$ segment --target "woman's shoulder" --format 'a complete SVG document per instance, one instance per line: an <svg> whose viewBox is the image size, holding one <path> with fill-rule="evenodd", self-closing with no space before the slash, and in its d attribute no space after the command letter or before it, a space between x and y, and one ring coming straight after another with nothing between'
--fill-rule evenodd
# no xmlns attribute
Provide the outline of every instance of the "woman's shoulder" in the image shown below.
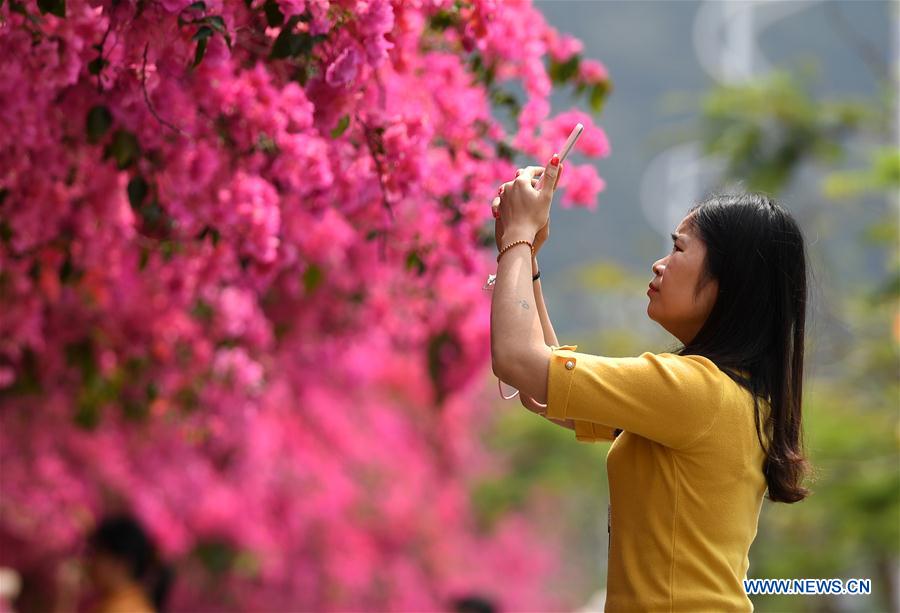
<svg viewBox="0 0 900 613"><path fill-rule="evenodd" d="M724 384L724 380L730 378L712 360L702 355L684 354L665 352L658 353L645 351L636 358L647 363L649 371L657 371L665 376L676 378L678 383L705 384L712 386L718 389Z"/></svg>

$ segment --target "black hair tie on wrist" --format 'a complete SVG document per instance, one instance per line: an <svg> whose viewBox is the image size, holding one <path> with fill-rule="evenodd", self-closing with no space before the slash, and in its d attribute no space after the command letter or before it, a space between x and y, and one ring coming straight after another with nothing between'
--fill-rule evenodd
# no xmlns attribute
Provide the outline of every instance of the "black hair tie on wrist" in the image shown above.
<svg viewBox="0 0 900 613"><path fill-rule="evenodd" d="M533 277L533 281L536 281L540 276L540 271L538 271Z"/></svg>

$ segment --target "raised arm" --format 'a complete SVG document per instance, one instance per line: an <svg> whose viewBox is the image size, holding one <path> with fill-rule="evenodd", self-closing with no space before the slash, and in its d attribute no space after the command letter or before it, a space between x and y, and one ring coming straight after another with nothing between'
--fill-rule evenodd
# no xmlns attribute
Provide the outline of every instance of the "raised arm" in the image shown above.
<svg viewBox="0 0 900 613"><path fill-rule="evenodd" d="M545 344L549 346L559 346L558 340L552 326L542 294L541 283L540 279L533 282L533 288L536 306L538 311L543 332ZM520 393L519 395L521 403L529 410L542 415L547 408L539 404L532 398ZM546 415L541 416L556 424L574 431L575 427L574 421L571 419L560 420L546 417ZM539 268L536 257L532 259L532 275L537 274Z"/></svg>

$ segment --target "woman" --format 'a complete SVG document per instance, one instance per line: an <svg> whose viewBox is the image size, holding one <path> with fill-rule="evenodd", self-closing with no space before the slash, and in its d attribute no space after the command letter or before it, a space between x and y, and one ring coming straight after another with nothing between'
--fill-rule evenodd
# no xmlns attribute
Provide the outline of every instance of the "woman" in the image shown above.
<svg viewBox="0 0 900 613"><path fill-rule="evenodd" d="M90 552L88 568L92 583L100 590L101 600L96 609L97 613L162 611L173 576L170 569L158 559L155 545L139 522L130 515L116 515L105 518L95 529L89 540Z"/></svg>
<svg viewBox="0 0 900 613"><path fill-rule="evenodd" d="M96 605L90 608L96 613L151 613L162 610L173 579L172 570L158 559L155 545L139 522L132 515L123 514L106 517L97 525L88 538L86 561L86 576L97 600ZM64 602L75 602L76 596L72 593Z"/></svg>
<svg viewBox="0 0 900 613"><path fill-rule="evenodd" d="M743 588L763 497L778 502L798 502L810 493L800 484L809 467L802 450L801 413L807 273L803 236L789 213L770 199L758 194L714 196L692 207L675 230L672 252L653 264L647 313L684 345L676 353L643 353L637 357L612 358L576 352L577 346L559 346L546 313L538 282L531 281L538 264L525 247L533 243L535 252L546 239L550 205L560 170L551 160L546 185L539 193L532 184L542 167L521 168L515 180L505 183L494 203L500 257L492 302L492 355L495 375L520 390L524 406L575 431L578 441L614 440L606 457L610 494L610 537L606 611L753 611L753 606Z"/></svg>

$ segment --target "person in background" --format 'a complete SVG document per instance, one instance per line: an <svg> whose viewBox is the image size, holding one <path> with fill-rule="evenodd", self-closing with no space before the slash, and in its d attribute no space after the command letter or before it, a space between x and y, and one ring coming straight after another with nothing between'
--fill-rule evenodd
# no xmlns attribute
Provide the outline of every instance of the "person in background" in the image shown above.
<svg viewBox="0 0 900 613"><path fill-rule="evenodd" d="M13 613L15 610L12 605L21 590L22 579L20 575L15 569L10 567L0 566L0 613Z"/></svg>
<svg viewBox="0 0 900 613"><path fill-rule="evenodd" d="M87 569L91 581L101 594L95 613L140 612L157 612L163 610L165 599L170 587L172 576L170 569L159 561L155 545L137 520L127 514L106 517L95 529L88 540L89 556Z"/></svg>
<svg viewBox="0 0 900 613"><path fill-rule="evenodd" d="M453 613L496 613L497 608L493 602L488 597L477 594L467 594L456 597L452 602L452 609Z"/></svg>
<svg viewBox="0 0 900 613"><path fill-rule="evenodd" d="M60 577L61 589L57 602L56 612L72 611L79 600L79 586L84 582L91 599L87 610L91 613L157 613L163 611L166 598L171 586L173 574L170 568L159 559L155 545L140 523L130 514L115 514L103 518L87 538L86 549L83 564L70 563L63 568Z"/></svg>

